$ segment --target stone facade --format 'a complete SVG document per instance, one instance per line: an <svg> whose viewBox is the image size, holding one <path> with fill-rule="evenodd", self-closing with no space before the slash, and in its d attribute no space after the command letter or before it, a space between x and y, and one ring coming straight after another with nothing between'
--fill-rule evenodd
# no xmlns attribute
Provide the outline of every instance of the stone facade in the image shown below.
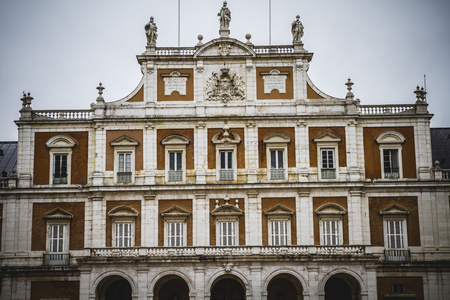
<svg viewBox="0 0 450 300"><path fill-rule="evenodd" d="M24 95L19 126L17 177L10 189L2 189L0 194L1 222L2 299L391 299L450 299L450 184L447 170L433 167L429 125L431 115L418 89L416 103L408 105L362 105L353 95L349 79L347 97L342 99L323 94L311 81L307 73L313 54L304 49L298 35L292 46L257 46L231 38L222 32L220 37L191 48L156 48L156 36L138 58L143 77L131 95L117 101L105 102L100 84L98 97L89 110L39 111L31 109L32 96Z"/></svg>

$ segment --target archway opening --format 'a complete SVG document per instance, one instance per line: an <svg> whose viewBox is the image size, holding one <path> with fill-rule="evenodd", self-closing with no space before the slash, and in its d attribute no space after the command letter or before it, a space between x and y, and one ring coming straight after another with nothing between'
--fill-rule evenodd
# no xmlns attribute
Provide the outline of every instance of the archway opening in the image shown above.
<svg viewBox="0 0 450 300"><path fill-rule="evenodd" d="M130 284L127 280L120 276L114 275L115 276L110 276L106 278L101 281L97 288L97 298L100 300L131 300L132 289Z"/></svg>
<svg viewBox="0 0 450 300"><path fill-rule="evenodd" d="M245 294L245 290L244 285L238 278L232 277L221 277L214 283L211 292L211 300L246 300Z"/></svg>
<svg viewBox="0 0 450 300"><path fill-rule="evenodd" d="M325 300L357 300L361 299L360 294L361 289L359 284L357 280L353 276L346 274L341 273L334 275L327 280L325 287Z"/></svg>
<svg viewBox="0 0 450 300"><path fill-rule="evenodd" d="M303 288L301 284L298 279L293 276L289 274L279 274L270 280L267 290L268 294L267 299L270 300L303 300Z"/></svg>
<svg viewBox="0 0 450 300"><path fill-rule="evenodd" d="M189 300L189 288L186 282L180 277L176 275L167 275L160 279L159 279L154 288L155 300Z"/></svg>

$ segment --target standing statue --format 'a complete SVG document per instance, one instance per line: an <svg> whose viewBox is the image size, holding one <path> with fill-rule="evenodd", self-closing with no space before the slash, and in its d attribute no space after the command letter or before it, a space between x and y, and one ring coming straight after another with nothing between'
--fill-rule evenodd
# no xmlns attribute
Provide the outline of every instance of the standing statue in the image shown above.
<svg viewBox="0 0 450 300"><path fill-rule="evenodd" d="M155 23L154 22L154 18L152 17L150 17L150 21L145 25L145 29L147 38L147 43L150 44L156 44L156 40L158 36L157 33L157 27Z"/></svg>
<svg viewBox="0 0 450 300"><path fill-rule="evenodd" d="M218 14L217 14L220 18L220 30L228 30L229 28L230 23L231 19L231 13L228 7L227 8L227 3L225 0L223 3L223 6Z"/></svg>
<svg viewBox="0 0 450 300"><path fill-rule="evenodd" d="M296 17L296 20L292 23L291 30L293 37L293 43L301 43L301 39L303 36L303 30L304 28L300 20L300 16L298 14Z"/></svg>

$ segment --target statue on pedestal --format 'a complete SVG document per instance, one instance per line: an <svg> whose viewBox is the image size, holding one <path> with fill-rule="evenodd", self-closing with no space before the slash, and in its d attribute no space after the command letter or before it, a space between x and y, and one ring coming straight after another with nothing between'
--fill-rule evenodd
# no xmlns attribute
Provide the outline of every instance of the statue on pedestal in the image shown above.
<svg viewBox="0 0 450 300"><path fill-rule="evenodd" d="M152 17L150 17L150 21L145 25L145 29L147 38L147 44L156 44L156 40L158 36L157 33L157 27L155 23L154 22L154 18Z"/></svg>
<svg viewBox="0 0 450 300"><path fill-rule="evenodd" d="M227 3L225 0L223 3L223 6L218 14L217 14L220 18L220 30L228 30L229 28L230 23L231 19L231 13L228 7L227 8Z"/></svg>
<svg viewBox="0 0 450 300"><path fill-rule="evenodd" d="M292 24L291 26L291 30L293 37L293 43L301 43L301 38L302 38L304 33L303 30L304 28L300 20L300 16L298 15L297 14L296 19Z"/></svg>

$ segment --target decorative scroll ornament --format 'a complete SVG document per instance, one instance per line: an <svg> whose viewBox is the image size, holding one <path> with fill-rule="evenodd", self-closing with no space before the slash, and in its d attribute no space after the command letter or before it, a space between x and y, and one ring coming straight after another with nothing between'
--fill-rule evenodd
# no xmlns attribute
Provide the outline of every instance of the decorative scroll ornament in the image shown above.
<svg viewBox="0 0 450 300"><path fill-rule="evenodd" d="M206 89L207 101L220 101L223 103L227 103L233 100L245 100L245 93L244 88L245 84L241 77L234 73L230 73L230 69L225 66L220 70L220 74L213 72L212 76L207 80L206 85Z"/></svg>

